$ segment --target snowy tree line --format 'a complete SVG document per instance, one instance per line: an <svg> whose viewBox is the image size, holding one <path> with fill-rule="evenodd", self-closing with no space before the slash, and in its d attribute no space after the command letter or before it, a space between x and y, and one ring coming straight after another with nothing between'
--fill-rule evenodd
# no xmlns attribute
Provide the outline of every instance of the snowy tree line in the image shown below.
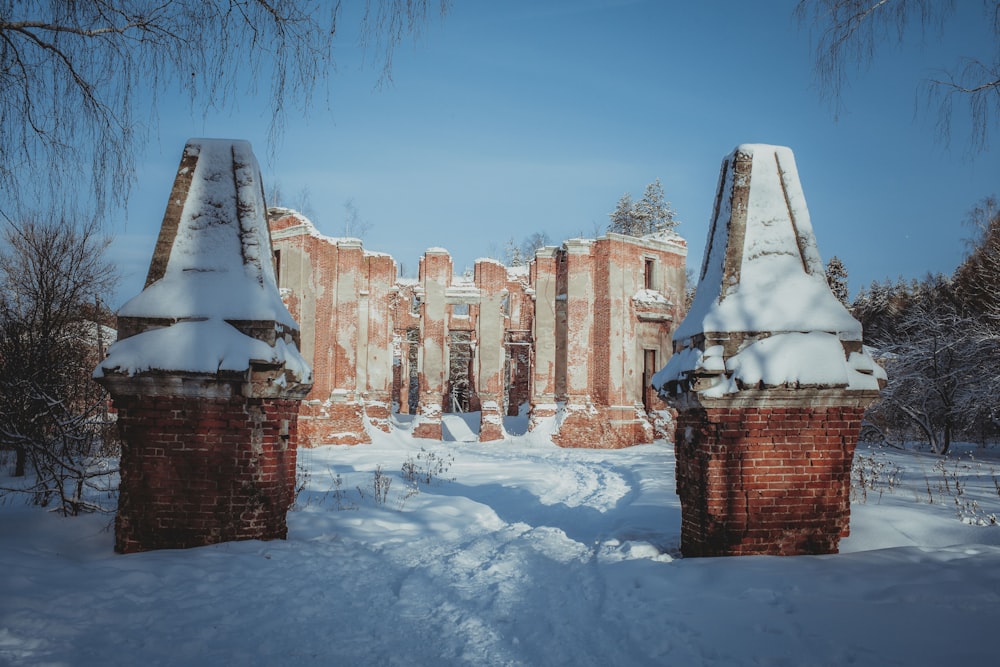
<svg viewBox="0 0 1000 667"><path fill-rule="evenodd" d="M944 454L958 437L984 443L1000 436L1000 207L995 197L987 197L971 211L969 219L974 231L968 256L952 275L929 275L921 280L875 282L860 291L852 305L852 313L863 325L866 344L874 348L889 377L889 384L867 415L870 430L891 442L915 437L927 442L933 451Z"/></svg>

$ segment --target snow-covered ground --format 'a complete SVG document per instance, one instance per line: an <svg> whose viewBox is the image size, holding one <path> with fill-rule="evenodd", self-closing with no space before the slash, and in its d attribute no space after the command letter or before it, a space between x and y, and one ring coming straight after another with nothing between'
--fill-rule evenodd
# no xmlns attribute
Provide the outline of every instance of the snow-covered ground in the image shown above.
<svg viewBox="0 0 1000 667"><path fill-rule="evenodd" d="M680 522L672 446L663 442L616 451L557 449L538 431L516 441L486 444L463 442L472 432L460 418L448 417L448 442L413 441L404 428L369 445L300 451L304 483L286 541L231 543L197 549L116 555L108 515L67 519L7 501L0 512L0 665L503 665L997 665L1000 651L995 627L1000 606L1000 527L977 525L1000 511L996 450L973 450L942 465L936 456L861 448L866 478L878 477L852 507L852 533L837 556L684 559L678 554ZM415 494L399 473L406 462L435 478ZM392 481L382 503L372 486L378 466Z"/></svg>

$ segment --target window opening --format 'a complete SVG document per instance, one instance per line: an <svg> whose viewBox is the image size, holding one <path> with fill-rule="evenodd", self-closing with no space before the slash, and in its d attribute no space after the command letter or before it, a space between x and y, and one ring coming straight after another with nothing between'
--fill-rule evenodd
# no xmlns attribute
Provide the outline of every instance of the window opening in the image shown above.
<svg viewBox="0 0 1000 667"><path fill-rule="evenodd" d="M418 366L419 344L419 328L409 328L407 331L407 342L408 348L407 353L408 371L408 389L407 402L409 414L416 414L419 403L419 379Z"/></svg>
<svg viewBox="0 0 1000 667"><path fill-rule="evenodd" d="M650 386L652 382L653 375L657 372L656 365L656 349L646 349L644 352L644 362L642 380L641 394L643 398L643 403L644 409L648 412L655 409L655 396L656 392Z"/></svg>
<svg viewBox="0 0 1000 667"><path fill-rule="evenodd" d="M473 356L472 331L450 331L449 336L448 412L469 412L473 391Z"/></svg>

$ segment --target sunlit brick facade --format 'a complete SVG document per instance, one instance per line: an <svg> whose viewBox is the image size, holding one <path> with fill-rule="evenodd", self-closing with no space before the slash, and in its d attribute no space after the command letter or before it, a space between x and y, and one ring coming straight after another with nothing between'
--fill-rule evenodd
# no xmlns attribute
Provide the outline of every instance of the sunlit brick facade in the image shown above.
<svg viewBox="0 0 1000 667"><path fill-rule="evenodd" d="M656 408L647 389L651 375L670 356L671 330L680 319L684 292L686 243L678 236L636 238L612 233L598 239L570 239L560 246L541 247L525 266L507 267L492 259L478 259L470 276L457 277L448 251L430 247L420 259L417 279L399 279L395 260L384 254L365 251L358 240L321 236L306 218L289 209L270 209L270 223L282 296L302 329L302 353L313 362L315 384L301 410L299 426L303 441L315 444L369 442L368 427L388 429L389 410L415 415L414 436L442 438L441 414L456 411L480 412L480 441L504 438L503 417L529 408L532 428L549 416L557 421L556 442L562 446L619 447L653 440L653 430L646 411Z"/></svg>

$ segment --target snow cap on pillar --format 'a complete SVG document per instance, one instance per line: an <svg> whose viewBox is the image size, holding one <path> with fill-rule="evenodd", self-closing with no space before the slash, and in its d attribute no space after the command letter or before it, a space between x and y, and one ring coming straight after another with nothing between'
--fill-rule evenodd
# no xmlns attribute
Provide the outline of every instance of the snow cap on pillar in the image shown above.
<svg viewBox="0 0 1000 667"><path fill-rule="evenodd" d="M862 326L833 295L827 282L792 151L785 147L760 144L742 144L724 159L696 294L688 314L674 333L674 353L667 365L653 377L653 385L666 397L692 391L704 397L719 397L752 388L838 387L853 390L878 390L883 373L861 346Z"/></svg>
<svg viewBox="0 0 1000 667"><path fill-rule="evenodd" d="M119 338L95 372L95 377L109 384L128 378L175 373L216 378L255 375L240 391L261 395L304 395L311 384L311 369L298 350L298 327L281 300L276 281L260 169L248 141L193 138L187 142L172 189L144 289L119 310ZM145 382L145 389L161 393L185 393L177 384Z"/></svg>

